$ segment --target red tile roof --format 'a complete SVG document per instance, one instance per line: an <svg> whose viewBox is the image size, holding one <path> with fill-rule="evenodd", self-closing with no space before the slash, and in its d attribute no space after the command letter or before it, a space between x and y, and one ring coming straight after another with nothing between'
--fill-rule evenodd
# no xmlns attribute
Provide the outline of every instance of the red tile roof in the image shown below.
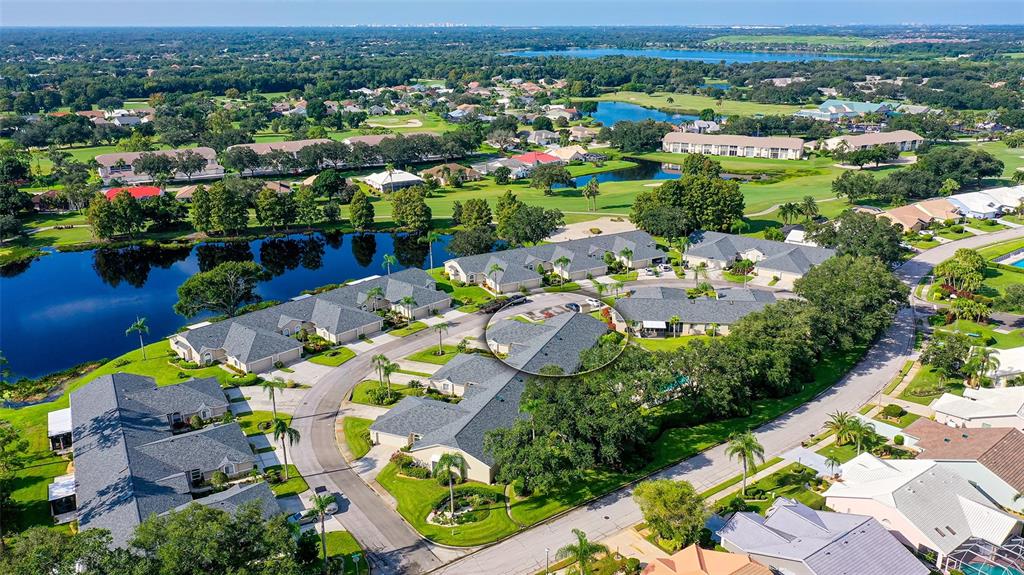
<svg viewBox="0 0 1024 575"><path fill-rule="evenodd" d="M160 188L155 186L136 186L132 187L121 187L108 189L105 194L108 200L113 200L116 196L122 192L127 192L136 199L140 199L150 197L159 196L162 192Z"/></svg>
<svg viewBox="0 0 1024 575"><path fill-rule="evenodd" d="M529 152L511 157L514 159L530 165L554 163L562 161L560 159L547 153L535 152Z"/></svg>

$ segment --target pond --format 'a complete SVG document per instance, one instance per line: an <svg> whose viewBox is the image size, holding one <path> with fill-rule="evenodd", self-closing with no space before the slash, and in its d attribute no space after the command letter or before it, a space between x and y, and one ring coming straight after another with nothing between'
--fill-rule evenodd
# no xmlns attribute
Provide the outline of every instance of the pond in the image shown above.
<svg viewBox="0 0 1024 575"><path fill-rule="evenodd" d="M636 158L632 158L628 160L637 164L633 167L574 178L574 187L582 188L592 179L597 179L598 183L646 180L666 180L679 179L681 175L680 166L675 164L655 162ZM748 180L753 179L753 174L740 174L722 173L721 178L726 179ZM556 183L552 189L568 187Z"/></svg>
<svg viewBox="0 0 1024 575"><path fill-rule="evenodd" d="M597 106L597 110L589 115L606 126L611 126L620 121L640 122L650 119L659 122L665 122L675 124L680 124L697 120L700 116L693 115L672 113L623 102L600 102Z"/></svg>
<svg viewBox="0 0 1024 575"><path fill-rule="evenodd" d="M176 289L190 276L225 261L257 261L269 270L272 278L260 284L257 291L264 299L287 300L307 289L383 273L383 255L392 253L400 262L392 271L409 267L429 267L428 246L416 238L390 234L315 234L286 236L239 243L209 243L178 248L136 246L131 248L52 253L25 265L4 268L0 288L0 347L14 376L36 377L91 360L115 357L138 347L137 335L125 336L125 329L139 316L146 317L150 332L146 339L149 343L172 334L183 325L199 321L201 317L187 319L174 313L172 307L177 300ZM446 251L448 236L433 245L434 266L451 257Z"/></svg>
<svg viewBox="0 0 1024 575"><path fill-rule="evenodd" d="M816 60L833 61L853 59L878 60L874 58L863 58L856 56L851 56L810 53L735 51L687 50L673 49L631 49L609 48L575 48L562 50L527 50L506 52L500 55L527 57L560 56L576 58L599 58L609 56L647 57L674 60L687 60L713 63L724 62L728 64L762 62L791 62Z"/></svg>

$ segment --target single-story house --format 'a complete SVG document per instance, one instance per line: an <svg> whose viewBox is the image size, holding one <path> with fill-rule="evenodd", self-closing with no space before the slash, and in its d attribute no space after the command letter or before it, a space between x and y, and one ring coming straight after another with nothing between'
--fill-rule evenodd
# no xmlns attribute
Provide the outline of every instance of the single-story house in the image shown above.
<svg viewBox="0 0 1024 575"><path fill-rule="evenodd" d="M141 183L153 181L153 174L143 173L136 173L132 164L144 154L153 154L175 158L179 153L190 152L197 154L206 160L206 166L198 172L189 175L179 172L170 175L172 180L193 180L218 179L224 176L224 168L218 164L216 151L208 147L198 147L186 149L159 150L150 152L122 152L96 155L95 159L98 165L99 176L105 185L116 179L127 184Z"/></svg>
<svg viewBox="0 0 1024 575"><path fill-rule="evenodd" d="M849 514L815 510L797 501L779 496L763 516L753 512L735 512L717 533L721 540L721 545L730 552L746 556L760 564L770 567L773 572L791 575L836 575L840 574L889 575L928 575L931 571L902 545L887 529L891 529L868 514Z"/></svg>
<svg viewBox="0 0 1024 575"><path fill-rule="evenodd" d="M613 258L631 269L637 269L666 261L668 255L657 248L653 238L644 231L632 231L514 249L447 260L444 264L445 272L452 278L468 284L481 285L497 293L508 293L542 286L542 276L538 269L546 273L554 273L570 281L584 279L589 276L596 277L607 273L608 267L605 257ZM569 262L562 265L556 265L564 256Z"/></svg>
<svg viewBox="0 0 1024 575"><path fill-rule="evenodd" d="M192 200L193 195L198 187L198 185L191 185L187 186L184 186L175 192L175 198L178 200L187 202Z"/></svg>
<svg viewBox="0 0 1024 575"><path fill-rule="evenodd" d="M394 170L390 172L384 171L371 174L363 178L364 183L381 192L388 192L422 184L423 180L414 174L401 170Z"/></svg>
<svg viewBox="0 0 1024 575"><path fill-rule="evenodd" d="M921 450L916 459L936 461L941 467L950 469L973 484L989 498L1004 508L1013 510L1019 513L1024 512L1024 499L1017 495L1024 492L1024 432L1013 428L955 429L926 418L920 418L904 429L904 434L917 438L915 448Z"/></svg>
<svg viewBox="0 0 1024 575"><path fill-rule="evenodd" d="M937 422L951 427L964 428L1009 427L1024 430L1024 385L1015 387L981 388L965 388L962 396L946 393L931 403Z"/></svg>
<svg viewBox="0 0 1024 575"><path fill-rule="evenodd" d="M1019 209L1024 205L1024 184L1018 186L994 188L982 190L980 192L992 198L997 205L999 205L1003 212Z"/></svg>
<svg viewBox="0 0 1024 575"><path fill-rule="evenodd" d="M590 155L586 149L578 145L571 145L547 150L547 154L551 155L565 162L583 161L587 161Z"/></svg>
<svg viewBox="0 0 1024 575"><path fill-rule="evenodd" d="M795 113L794 116L811 118L816 120L833 122L845 118L854 118L876 113L881 114L888 114L898 107L898 103L890 102L873 103L869 102L859 102L847 100L829 99L820 104L816 109L801 110Z"/></svg>
<svg viewBox="0 0 1024 575"><path fill-rule="evenodd" d="M612 317L618 331L640 337L666 337L711 334L728 334L730 327L748 314L762 310L777 299L771 291L740 288L723 288L717 291L716 297L702 296L690 299L685 288L657 287L637 287L628 297L618 299L615 304L615 312Z"/></svg>
<svg viewBox="0 0 1024 575"><path fill-rule="evenodd" d="M964 193L951 195L947 199L957 207L960 213L969 218L988 219L992 219L996 218L1002 214L1002 204L984 192L968 192Z"/></svg>
<svg viewBox="0 0 1024 575"><path fill-rule="evenodd" d="M693 544L667 557L656 557L649 560L641 575L772 575L772 571L767 567L755 561L744 555L705 549Z"/></svg>
<svg viewBox="0 0 1024 575"><path fill-rule="evenodd" d="M878 216L887 219L895 225L899 225L905 232L917 232L927 227L932 220L932 218L915 204L911 204L887 210Z"/></svg>
<svg viewBox="0 0 1024 575"><path fill-rule="evenodd" d="M697 120L679 125L681 131L692 133L714 133L720 131L720 125L716 122L712 120Z"/></svg>
<svg viewBox="0 0 1024 575"><path fill-rule="evenodd" d="M864 150L881 146L894 146L902 152L907 151L915 151L925 142L923 137L909 130L897 130L890 132L882 132L853 135L845 135L827 139L824 143L826 149L833 151L842 148L848 151Z"/></svg>
<svg viewBox="0 0 1024 575"><path fill-rule="evenodd" d="M973 484L954 471L929 460L882 460L869 453L863 453L840 467L842 481L833 483L824 494L827 506L839 512L874 517L904 544L922 554L934 554L936 567L943 569L958 569L961 562L972 555L979 543L997 555L1005 545L1020 540L1021 524L1018 519L1004 512ZM870 547L866 550L872 555L878 552Z"/></svg>
<svg viewBox="0 0 1024 575"><path fill-rule="evenodd" d="M529 152L513 156L511 158L532 167L549 164L559 164L564 163L563 160L549 154L540 152Z"/></svg>
<svg viewBox="0 0 1024 575"><path fill-rule="evenodd" d="M111 188L105 191L104 194L108 200L113 200L121 193L126 192L134 198L138 200L162 195L163 192L161 188L154 186L132 186L130 187L121 187Z"/></svg>
<svg viewBox="0 0 1024 575"><path fill-rule="evenodd" d="M934 198L932 199L919 201L914 204L919 209L929 216L931 221L959 221L963 216L960 212L958 207L947 199L943 198Z"/></svg>
<svg viewBox="0 0 1024 575"><path fill-rule="evenodd" d="M534 145L545 146L558 143L560 140L559 134L555 132L547 130L536 130L531 132L527 137L527 142Z"/></svg>
<svg viewBox="0 0 1024 575"><path fill-rule="evenodd" d="M569 311L537 323L520 322L514 319L502 319L488 325L484 335L489 349L507 364L526 373L535 374L544 372L550 368L557 368L562 374L573 374L578 372L581 364L581 353L594 347L600 338L609 332L607 324L593 316Z"/></svg>
<svg viewBox="0 0 1024 575"><path fill-rule="evenodd" d="M472 168L483 174L489 175L501 167L507 167L510 171L510 178L513 180L528 178L532 170L533 166L512 158L503 158L495 160L473 164Z"/></svg>
<svg viewBox="0 0 1024 575"><path fill-rule="evenodd" d="M350 342L383 329L383 318L378 312L390 310L412 319L422 319L451 306L451 297L437 289L433 278L421 269L410 268L384 276L375 276L315 295L297 298L281 304L213 323L200 323L170 337L171 348L183 359L205 365L222 362L242 371L259 373L268 371L279 362L284 364L298 360L302 354L302 343L293 337L303 331L317 335L335 344ZM402 301L407 297L412 298L412 305Z"/></svg>
<svg viewBox="0 0 1024 575"><path fill-rule="evenodd" d="M576 126L569 127L569 139L572 141L588 141L596 139L601 129L596 127Z"/></svg>
<svg viewBox="0 0 1024 575"><path fill-rule="evenodd" d="M711 270L726 269L739 259L746 259L754 262L754 273L760 276L777 277L782 281L790 283L806 274L812 267L821 263L835 255L834 249L789 244L775 241L718 232L697 232L691 238L691 243L685 254L685 259L691 267L704 264Z"/></svg>
<svg viewBox="0 0 1024 575"><path fill-rule="evenodd" d="M458 173L462 173L462 182L468 182L479 181L482 177L481 173L475 169L467 167L454 163L446 163L421 171L419 175L422 179L429 175L442 186L446 186L450 185L449 176Z"/></svg>
<svg viewBox="0 0 1024 575"><path fill-rule="evenodd" d="M263 189L269 190L278 194L291 194L293 191L292 186L288 184L280 181L265 181L264 184Z"/></svg>
<svg viewBox="0 0 1024 575"><path fill-rule="evenodd" d="M671 153L698 153L708 155L738 157L750 157L793 160L802 159L804 154L804 141L799 138L785 137L759 137L735 135L726 135L673 131L664 136L662 142L662 150Z"/></svg>
<svg viewBox="0 0 1024 575"><path fill-rule="evenodd" d="M216 378L193 380L167 386L157 386L153 378L123 373L117 373L100 377L70 395L74 460L74 505L80 530L100 528L109 530L117 547L125 546L137 525L152 514L161 514L192 502L196 498L211 491L209 483L214 473L223 471L230 479L248 476L257 465L257 459L238 423L213 424L194 430L183 423L193 416L215 420L228 410L227 400ZM69 507L66 500L60 507Z"/></svg>
<svg viewBox="0 0 1024 575"><path fill-rule="evenodd" d="M997 387L1003 386L1007 386L1010 380L1024 376L1024 346L1014 347L1016 348L1002 349L993 349L993 354L999 363L998 367L986 374L993 380L993 384Z"/></svg>

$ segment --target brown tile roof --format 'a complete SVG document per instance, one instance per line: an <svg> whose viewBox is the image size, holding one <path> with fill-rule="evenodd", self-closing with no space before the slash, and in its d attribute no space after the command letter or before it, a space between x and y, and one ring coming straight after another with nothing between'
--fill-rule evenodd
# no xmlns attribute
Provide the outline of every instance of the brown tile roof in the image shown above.
<svg viewBox="0 0 1024 575"><path fill-rule="evenodd" d="M291 186L285 183L277 181L266 181L264 187L264 188L275 192L281 194L286 194L292 192Z"/></svg>
<svg viewBox="0 0 1024 575"><path fill-rule="evenodd" d="M206 147L197 147L195 148L190 148L163 150L157 150L150 152L127 152L103 154L98 155L94 158L98 164L105 167L110 167L115 165L119 160L123 160L125 164L130 165L144 153L151 154L164 155L174 157L179 153L187 150L196 153L203 157L209 162L216 162L217 158L216 152L212 148Z"/></svg>
<svg viewBox="0 0 1024 575"><path fill-rule="evenodd" d="M229 149L237 147L246 147L251 149L260 155L265 154L273 150L282 150L291 153L296 153L307 146L311 145L331 142L332 140L325 138L312 139L265 143L243 144L229 147Z"/></svg>
<svg viewBox="0 0 1024 575"><path fill-rule="evenodd" d="M848 135L840 137L844 140L852 147L885 145L888 144L894 144L907 141L923 141L923 137L909 130L898 130L890 132L867 133L858 135Z"/></svg>
<svg viewBox="0 0 1024 575"><path fill-rule="evenodd" d="M666 558L656 558L650 561L642 573L646 575L772 575L768 568L753 561L744 555L703 549L694 544Z"/></svg>
<svg viewBox="0 0 1024 575"><path fill-rule="evenodd" d="M918 439L917 447L922 450L919 459L938 460L976 460L1018 491L1024 492L1024 433L1013 428L952 428L938 423L932 420L921 418L904 429L906 433Z"/></svg>

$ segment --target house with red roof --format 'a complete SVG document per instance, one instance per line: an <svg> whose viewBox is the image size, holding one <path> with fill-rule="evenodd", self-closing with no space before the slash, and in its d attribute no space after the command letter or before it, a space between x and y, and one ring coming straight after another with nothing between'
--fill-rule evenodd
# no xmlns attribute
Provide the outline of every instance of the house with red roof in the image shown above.
<svg viewBox="0 0 1024 575"><path fill-rule="evenodd" d="M161 188L154 186L134 186L132 187L120 187L108 189L105 193L108 200L113 200L116 196L122 192L126 192L136 199L140 199L158 196L162 194Z"/></svg>
<svg viewBox="0 0 1024 575"><path fill-rule="evenodd" d="M561 159L550 154L539 152L528 152L523 154L512 156L512 158L530 166L534 166L550 164L558 164L565 163Z"/></svg>

